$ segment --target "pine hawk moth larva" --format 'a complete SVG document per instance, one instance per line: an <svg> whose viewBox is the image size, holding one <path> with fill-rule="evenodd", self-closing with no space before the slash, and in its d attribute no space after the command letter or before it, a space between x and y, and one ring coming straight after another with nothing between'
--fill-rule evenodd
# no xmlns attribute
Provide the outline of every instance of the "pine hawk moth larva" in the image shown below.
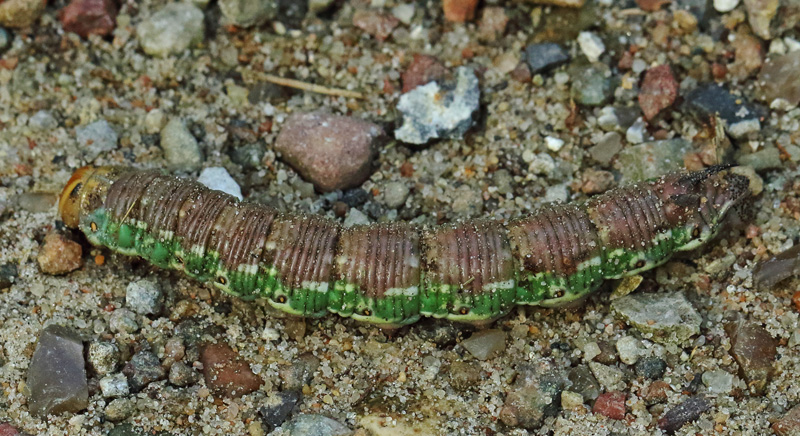
<svg viewBox="0 0 800 436"><path fill-rule="evenodd" d="M83 231L90 242L124 254L140 256L158 267L181 270L199 281L212 281L219 289L242 298L265 298L275 307L293 314L315 317L331 312L375 324L400 325L411 323L424 316L476 323L498 318L516 305L557 306L577 299L595 290L604 279L615 279L645 271L666 262L675 252L694 249L714 236L727 212L749 195L748 179L719 165L699 172L667 174L658 179L608 191L583 203L549 205L532 214L506 222L483 219L423 228L404 223L389 223L343 228L338 222L318 216L281 213L267 206L242 202L222 192L211 190L198 183L154 171L114 167L83 167L75 172L60 195L59 212L66 225Z"/></svg>

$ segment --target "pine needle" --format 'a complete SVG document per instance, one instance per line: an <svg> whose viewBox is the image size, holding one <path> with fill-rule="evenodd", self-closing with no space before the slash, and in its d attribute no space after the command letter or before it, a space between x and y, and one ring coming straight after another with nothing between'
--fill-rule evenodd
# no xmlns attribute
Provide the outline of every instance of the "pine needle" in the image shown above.
<svg viewBox="0 0 800 436"><path fill-rule="evenodd" d="M326 95L337 96L349 98L363 99L366 97L362 93L355 91L327 87L320 85L308 83L298 80L285 78L265 73L248 70L242 72L245 80L256 81L263 81L283 86L302 90Z"/></svg>

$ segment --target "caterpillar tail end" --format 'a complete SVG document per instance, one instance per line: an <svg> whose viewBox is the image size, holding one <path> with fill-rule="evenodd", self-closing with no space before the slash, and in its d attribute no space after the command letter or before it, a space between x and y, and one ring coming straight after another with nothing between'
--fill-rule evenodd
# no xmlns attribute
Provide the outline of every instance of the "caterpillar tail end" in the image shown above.
<svg viewBox="0 0 800 436"><path fill-rule="evenodd" d="M68 228L77 228L79 223L81 206L82 193L87 181L95 172L96 168L92 166L85 166L78 169L74 172L62 191L59 198L58 210L62 220Z"/></svg>

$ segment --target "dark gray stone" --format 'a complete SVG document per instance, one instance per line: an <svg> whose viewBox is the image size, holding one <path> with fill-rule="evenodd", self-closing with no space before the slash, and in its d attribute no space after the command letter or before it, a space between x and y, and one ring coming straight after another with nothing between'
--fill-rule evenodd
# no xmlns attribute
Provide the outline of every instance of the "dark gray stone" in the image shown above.
<svg viewBox="0 0 800 436"><path fill-rule="evenodd" d="M142 350L135 354L125 368L123 372L128 376L131 392L138 392L151 383L165 378L166 374L157 356L149 351Z"/></svg>
<svg viewBox="0 0 800 436"><path fill-rule="evenodd" d="M83 351L83 345L78 333L71 329L60 325L49 325L41 333L29 367L26 381L30 394L28 402L28 408L34 415L41 416L66 412L79 412L88 406L88 388Z"/></svg>
<svg viewBox="0 0 800 436"><path fill-rule="evenodd" d="M532 74L548 71L569 61L569 54L559 44L553 43L538 43L528 45L525 49L525 57Z"/></svg>
<svg viewBox="0 0 800 436"><path fill-rule="evenodd" d="M300 399L302 394L298 391L283 391L277 393L277 402L263 407L258 411L262 418L262 422L266 425L270 432L284 423Z"/></svg>

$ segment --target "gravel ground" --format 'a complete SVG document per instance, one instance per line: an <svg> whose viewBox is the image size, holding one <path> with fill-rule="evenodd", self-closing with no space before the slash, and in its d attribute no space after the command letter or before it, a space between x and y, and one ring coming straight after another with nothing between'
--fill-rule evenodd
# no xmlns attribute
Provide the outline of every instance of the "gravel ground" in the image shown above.
<svg viewBox="0 0 800 436"><path fill-rule="evenodd" d="M41 1L7 0L0 7L0 133L0 434L59 434L392 435L396 434L723 435L800 434L800 341L800 280L793 276L768 289L753 285L754 266L792 247L800 237L800 136L800 83L794 75L800 63L797 5L760 1L597 1L576 8L520 2L423 1L251 2L252 11L231 0L184 2L70 2L75 14L98 8L96 21L71 21L62 1L11 13L2 8ZM631 281L609 283L578 306L556 309L521 307L489 326L476 327L429 320L391 331L332 316L302 321L276 311L263 302L242 302L184 277L90 245L58 221L54 200L72 172L86 163L157 168L196 178L203 168L223 167L247 198L291 211L319 213L349 223L406 220L425 225L482 217L511 218L551 201L579 201L612 187L679 168L697 169L720 162L741 164L760 192L744 215L711 244ZM344 144L330 160L299 162L276 144L290 116L322 109L344 117L345 133L306 133L337 138ZM398 104L418 84L453 95L456 124L437 124L437 138L410 145L394 135L421 107ZM363 94L363 98L304 91L263 81L257 72ZM71 385L62 399L48 391L56 379ZM473 73L480 89L468 87ZM83 255L69 254L80 243Z"/></svg>

